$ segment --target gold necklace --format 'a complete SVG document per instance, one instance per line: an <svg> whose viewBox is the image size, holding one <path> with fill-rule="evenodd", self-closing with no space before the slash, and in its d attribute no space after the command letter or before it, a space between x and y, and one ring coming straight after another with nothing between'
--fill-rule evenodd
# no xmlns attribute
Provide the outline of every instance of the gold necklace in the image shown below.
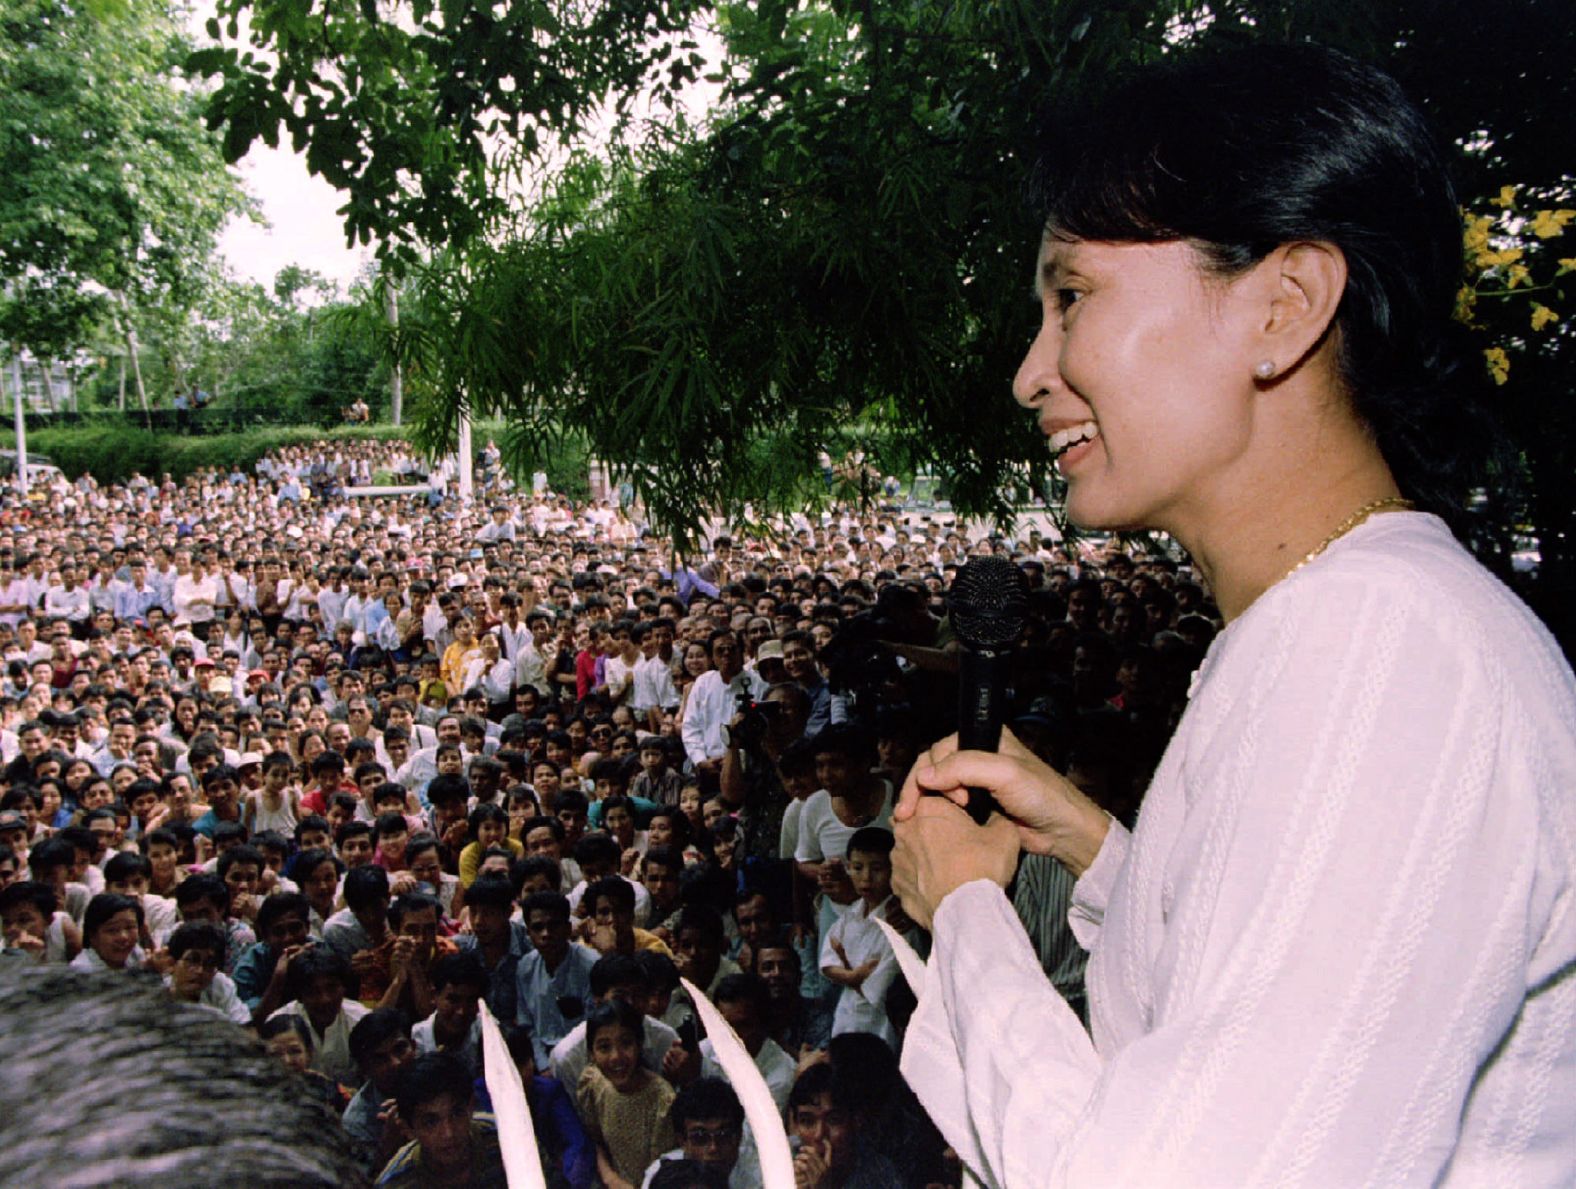
<svg viewBox="0 0 1576 1189"><path fill-rule="evenodd" d="M1399 496L1384 498L1365 504L1339 525L1283 576L1288 577L1302 569L1328 549L1333 543L1349 533L1377 513L1390 510L1409 510L1414 506L1413 501Z"/></svg>

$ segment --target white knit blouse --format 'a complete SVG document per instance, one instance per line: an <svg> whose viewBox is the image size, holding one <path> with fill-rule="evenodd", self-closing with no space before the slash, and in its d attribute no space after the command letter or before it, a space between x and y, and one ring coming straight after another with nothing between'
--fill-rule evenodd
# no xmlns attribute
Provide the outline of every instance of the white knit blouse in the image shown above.
<svg viewBox="0 0 1576 1189"><path fill-rule="evenodd" d="M984 880L954 890L935 914L935 949L903 1054L903 1071L968 1167L988 1186L1508 1185L1519 1188L1576 1184L1576 686L1559 649L1527 609L1464 552L1436 518L1410 513L1378 516L1266 593L1214 643L1131 836L1117 825L1076 888L1070 922L1087 949L1092 1038L1049 985L1004 894Z"/></svg>

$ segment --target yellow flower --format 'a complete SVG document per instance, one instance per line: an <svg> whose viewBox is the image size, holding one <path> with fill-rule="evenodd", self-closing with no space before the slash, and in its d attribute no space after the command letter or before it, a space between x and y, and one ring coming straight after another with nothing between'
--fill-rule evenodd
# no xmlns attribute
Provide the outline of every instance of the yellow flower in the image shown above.
<svg viewBox="0 0 1576 1189"><path fill-rule="evenodd" d="M1491 204L1507 209L1514 206L1517 187L1513 185L1506 185L1501 187L1498 196L1489 200Z"/></svg>
<svg viewBox="0 0 1576 1189"><path fill-rule="evenodd" d="M1576 257L1558 259L1559 271L1557 275L1562 275L1568 272L1576 271Z"/></svg>
<svg viewBox="0 0 1576 1189"><path fill-rule="evenodd" d="M1548 307L1536 302L1532 305L1531 324L1533 330L1537 331L1552 323L1558 322L1561 318L1555 311Z"/></svg>
<svg viewBox="0 0 1576 1189"><path fill-rule="evenodd" d="M1511 266L1508 276L1507 287L1513 289L1519 284L1531 284L1530 272L1526 265L1517 263Z"/></svg>
<svg viewBox="0 0 1576 1189"><path fill-rule="evenodd" d="M1516 263L1523 255L1523 249L1518 247L1495 250L1486 249L1479 251L1475 258L1474 262L1479 268L1488 269Z"/></svg>
<svg viewBox="0 0 1576 1189"><path fill-rule="evenodd" d="M1477 297L1477 291L1470 285L1463 285L1457 295L1454 316L1455 320L1468 325L1472 325Z"/></svg>
<svg viewBox="0 0 1576 1189"><path fill-rule="evenodd" d="M1501 347L1487 348L1484 353L1490 373L1497 385L1503 385L1508 380L1509 362L1507 354Z"/></svg>
<svg viewBox="0 0 1576 1189"><path fill-rule="evenodd" d="M1576 218L1576 211L1565 209L1551 211L1547 210L1539 211L1530 224L1531 231L1537 236L1544 239L1561 236L1566 224Z"/></svg>
<svg viewBox="0 0 1576 1189"><path fill-rule="evenodd" d="M1464 239L1466 251L1474 254L1487 246L1491 228L1494 222L1493 216L1475 216L1467 214L1464 228Z"/></svg>

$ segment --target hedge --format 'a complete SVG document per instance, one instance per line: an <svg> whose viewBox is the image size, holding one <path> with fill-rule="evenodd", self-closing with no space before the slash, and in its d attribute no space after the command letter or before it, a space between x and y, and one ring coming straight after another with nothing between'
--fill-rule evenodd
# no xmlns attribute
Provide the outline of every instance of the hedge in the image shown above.
<svg viewBox="0 0 1576 1189"><path fill-rule="evenodd" d="M125 482L135 471L153 479L167 472L178 481L205 467L250 473L258 458L281 447L330 440L403 440L407 431L388 425L325 428L309 425L267 427L240 433L191 436L151 431L131 423L33 430L27 434L28 453L45 455L71 479L88 472L102 483ZM554 490L581 499L589 493L585 444L571 435L564 442L561 456L547 460L544 468ZM489 436L501 436L501 426L484 422L473 427L473 442L478 452ZM15 449L14 433L0 430L0 444ZM530 475L515 477L524 485L529 485Z"/></svg>
<svg viewBox="0 0 1576 1189"><path fill-rule="evenodd" d="M71 479L88 472L102 483L123 482L136 471L151 479L168 472L178 481L203 467L249 472L258 459L277 448L326 440L404 439L405 430L391 426L338 427L328 430L314 426L269 427L241 433L195 436L156 432L128 424L38 430L27 434L28 453L45 455ZM7 448L15 448L14 432L3 432L0 439Z"/></svg>

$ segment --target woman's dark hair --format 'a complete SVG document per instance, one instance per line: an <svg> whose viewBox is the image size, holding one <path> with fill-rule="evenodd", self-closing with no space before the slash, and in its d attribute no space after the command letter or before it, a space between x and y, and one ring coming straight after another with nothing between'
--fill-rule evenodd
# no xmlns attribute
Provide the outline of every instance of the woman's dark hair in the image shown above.
<svg viewBox="0 0 1576 1189"><path fill-rule="evenodd" d="M228 951L228 938L224 930L218 926L204 922L185 922L178 926L170 936L167 947L172 958L179 959L190 950L197 949L207 950L214 956L217 963L222 966Z"/></svg>
<svg viewBox="0 0 1576 1189"><path fill-rule="evenodd" d="M1341 376L1356 411L1369 426L1404 494L1432 512L1458 512L1493 440L1483 402L1484 370L1460 344L1463 329L1451 316L1463 277L1461 216L1440 143L1422 115L1387 74L1317 45L1258 45L1221 53L1195 52L1142 70L1081 111L1056 119L1043 143L1031 196L1052 238L1125 242L1191 241L1210 271L1225 278L1247 271L1281 244L1302 241L1332 242L1345 256L1349 278L1334 320Z"/></svg>
<svg viewBox="0 0 1576 1189"><path fill-rule="evenodd" d="M488 802L478 805L470 812L468 819L468 837L474 841L478 838L480 825L490 822L500 824L507 830L509 823L507 811L497 804Z"/></svg>
<svg viewBox="0 0 1576 1189"><path fill-rule="evenodd" d="M299 1000L310 988L312 979L325 976L334 978L343 988L347 997L356 992L357 981L347 959L325 945L314 945L305 948L290 961L285 978L285 994L289 1000Z"/></svg>
<svg viewBox="0 0 1576 1189"><path fill-rule="evenodd" d="M588 1053L593 1049L597 1032L612 1027L620 1027L629 1031L639 1043L643 1035L643 1018L639 1010L620 999L611 998L593 1006L586 1018L585 1042Z"/></svg>
<svg viewBox="0 0 1576 1189"><path fill-rule="evenodd" d="M85 909L82 926L82 935L89 945L98 931L119 912L126 911L133 912L140 930L144 923L144 914L140 902L132 897L113 893L101 893L92 897Z"/></svg>

